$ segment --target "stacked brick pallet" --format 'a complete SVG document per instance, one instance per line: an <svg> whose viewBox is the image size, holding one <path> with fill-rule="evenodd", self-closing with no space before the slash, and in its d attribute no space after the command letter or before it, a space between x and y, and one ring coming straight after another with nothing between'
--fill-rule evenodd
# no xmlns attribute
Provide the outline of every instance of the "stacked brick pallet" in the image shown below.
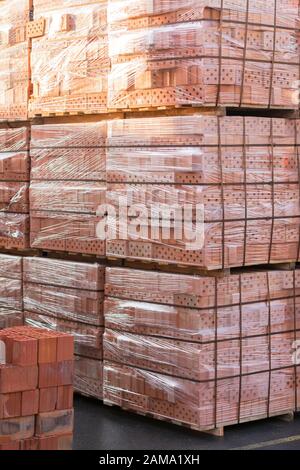
<svg viewBox="0 0 300 470"><path fill-rule="evenodd" d="M105 243L97 237L97 225L101 218L97 214L98 209L105 201L106 183L105 164L106 122L101 123L50 125L32 126L31 145L31 158L32 166L30 196L31 230L31 247L41 249L94 255L100 257L105 257Z"/></svg>
<svg viewBox="0 0 300 470"><path fill-rule="evenodd" d="M41 328L73 334L75 341L75 388L78 392L97 398L102 398L102 343L103 331L104 267L96 263L92 264L42 258L24 258L24 307L25 323L33 327Z"/></svg>
<svg viewBox="0 0 300 470"><path fill-rule="evenodd" d="M10 327L23 325L23 285L22 287L23 278L22 257L5 255L0 254L0 330Z"/></svg>
<svg viewBox="0 0 300 470"><path fill-rule="evenodd" d="M30 327L20 327L3 330L0 334L1 355L0 368L0 450L70 450L72 446L73 422L73 337L60 333L50 333Z"/></svg>
<svg viewBox="0 0 300 470"><path fill-rule="evenodd" d="M112 209L108 216L107 256L126 260L128 268L108 268L106 278L104 353L104 402L153 417L185 425L197 430L221 431L227 425L293 412L299 408L299 368L295 361L294 348L299 336L299 272L295 270L281 271L268 268L224 275L225 268L298 261L300 249L299 146L299 121L281 118L228 117L198 112L184 113L178 109L174 116L161 113L162 117L115 120L108 123L107 160L107 202ZM112 63L109 78L109 109L130 109L193 106L219 106L269 108L298 108L297 96L299 75L299 2L221 1L158 1L110 0L109 5L109 50ZM191 223L182 238L183 212L178 212L186 203L191 209ZM183 266L203 274L179 274ZM197 246L191 247L195 232L201 235ZM222 270L222 276L210 275L209 270ZM151 262L154 270L146 269L145 261Z"/></svg>
<svg viewBox="0 0 300 470"><path fill-rule="evenodd" d="M30 90L30 44L27 38L26 26L30 18L30 13L32 6L32 0L0 0L0 74L1 78L0 89L0 121L14 120L19 121L26 120L28 115L28 98Z"/></svg>
<svg viewBox="0 0 300 470"><path fill-rule="evenodd" d="M299 271L269 271L254 272L217 278L163 273L120 268L108 268L106 286L104 352L104 400L130 410L157 418L179 423L201 431L213 429L227 425L281 414L298 408L300 394L300 368L293 364L293 344L300 336L300 330Z"/></svg>
<svg viewBox="0 0 300 470"><path fill-rule="evenodd" d="M293 0L284 0L265 2L258 0L247 1L241 0L213 0L163 1L109 0L109 49L112 62L108 85L109 89L109 107L119 109L163 106L202 105L252 106L290 108L296 105L299 75L298 2Z"/></svg>
<svg viewBox="0 0 300 470"><path fill-rule="evenodd" d="M211 270L246 265L266 264L298 260L300 247L299 228L300 221L299 186L299 163L300 121L284 119L202 116L196 115L143 119L134 119L111 121L108 125L107 177L108 181L107 202L118 211L120 206L126 206L128 216L120 220L118 229L107 242L107 256L189 265ZM184 214L182 210L173 214L169 231L160 229L160 219L166 219L166 230L171 208L184 208L188 204L192 210L190 226L184 228ZM147 215L128 211L134 207L138 208L141 203L147 210ZM136 232L136 216L140 218L141 229ZM204 225L203 240L195 238ZM182 238L178 237L178 224ZM202 211L197 215L197 207ZM157 224L157 232L152 230Z"/></svg>
<svg viewBox="0 0 300 470"><path fill-rule="evenodd" d="M107 99L107 77L109 69L107 29L107 0L90 0L86 1L70 0L56 0L49 2L42 0L34 0L34 19L40 29L37 37L32 39L32 72L33 94L30 101L29 112L30 116L38 115L82 112L87 114L105 112Z"/></svg>
<svg viewBox="0 0 300 470"><path fill-rule="evenodd" d="M10 129L0 129L0 234L0 247L6 249L17 249L21 250L29 247L29 185L30 173L29 150L29 129L25 127Z"/></svg>

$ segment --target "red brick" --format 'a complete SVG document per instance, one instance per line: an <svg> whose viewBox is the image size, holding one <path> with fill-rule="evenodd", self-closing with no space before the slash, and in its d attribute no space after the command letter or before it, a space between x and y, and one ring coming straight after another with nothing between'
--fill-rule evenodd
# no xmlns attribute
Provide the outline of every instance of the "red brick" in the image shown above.
<svg viewBox="0 0 300 470"><path fill-rule="evenodd" d="M24 367L9 365L0 365L0 393L11 393L24 391L28 390L32 390L37 388L38 378L38 366L32 366Z"/></svg>
<svg viewBox="0 0 300 470"><path fill-rule="evenodd" d="M67 450L72 450L73 439L73 435L71 434L66 434L66 435L50 437L42 437L38 439L38 450L56 450L60 451Z"/></svg>
<svg viewBox="0 0 300 470"><path fill-rule="evenodd" d="M0 397L0 419L17 417L21 416L21 393L19 392L20 393L1 394Z"/></svg>
<svg viewBox="0 0 300 470"><path fill-rule="evenodd" d="M40 389L42 388L57 387L58 385L58 368L57 363L50 363L48 364L40 364L39 367L39 380L38 385Z"/></svg>
<svg viewBox="0 0 300 470"><path fill-rule="evenodd" d="M65 434L69 434L73 432L73 417L74 413L73 410L65 410L61 411L57 411L48 413L41 413L37 416L36 425L36 434L38 437Z"/></svg>
<svg viewBox="0 0 300 470"><path fill-rule="evenodd" d="M60 334L57 339L57 360L58 362L65 361L70 361L74 359L74 337L70 335L64 334Z"/></svg>
<svg viewBox="0 0 300 470"><path fill-rule="evenodd" d="M20 441L12 441L10 442L1 444L1 441L0 444L0 451L16 451L20 450Z"/></svg>
<svg viewBox="0 0 300 470"><path fill-rule="evenodd" d="M0 421L0 443L7 443L7 442L31 438L34 434L35 430L35 416L29 417L20 417L16 418L4 419Z"/></svg>
<svg viewBox="0 0 300 470"><path fill-rule="evenodd" d="M9 341L12 341L12 354L11 363L15 365L25 366L36 365L37 361L38 345L36 340L32 338L26 337L22 337L18 338L10 338Z"/></svg>
<svg viewBox="0 0 300 470"><path fill-rule="evenodd" d="M57 410L62 410L71 409L73 406L73 387L74 386L70 385L68 386L64 386L58 387L57 392L57 407L56 405Z"/></svg>
<svg viewBox="0 0 300 470"><path fill-rule="evenodd" d="M57 392L57 387L52 387L48 388L44 388L40 389L39 411L41 413L55 411L56 409L57 401L57 397L58 393Z"/></svg>
<svg viewBox="0 0 300 470"><path fill-rule="evenodd" d="M73 385L74 377L74 362L72 361L65 361L57 363L58 369L58 378L57 385L60 386L69 385Z"/></svg>
<svg viewBox="0 0 300 470"><path fill-rule="evenodd" d="M39 410L39 391L37 388L36 390L26 391L22 392L22 403L21 412L22 416L29 416L37 414Z"/></svg>

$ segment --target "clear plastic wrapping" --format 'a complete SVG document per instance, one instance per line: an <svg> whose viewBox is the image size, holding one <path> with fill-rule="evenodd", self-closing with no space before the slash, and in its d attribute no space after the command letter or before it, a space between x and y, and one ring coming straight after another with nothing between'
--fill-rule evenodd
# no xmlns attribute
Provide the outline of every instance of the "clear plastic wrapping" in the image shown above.
<svg viewBox="0 0 300 470"><path fill-rule="evenodd" d="M297 261L299 256L299 163L298 158L300 131L298 120L249 117L175 116L109 121L108 126L107 175L108 180L107 203L115 209L108 217L109 234L107 244L107 254L111 256L198 266L207 269L211 269L278 262ZM123 215L115 224L115 214L120 215L120 207ZM193 238L202 231L201 243ZM187 219L187 206L192 215Z"/></svg>
<svg viewBox="0 0 300 470"><path fill-rule="evenodd" d="M184 5L178 1L162 3L128 1L123 2L111 0L109 4L109 53L112 63L108 83L109 93L108 102L110 108L131 108L192 105L263 106L297 108L297 94L299 75L299 13L296 3L292 2L287 6L281 2L279 6L273 2L230 2L226 5L218 1L189 2Z"/></svg>
<svg viewBox="0 0 300 470"><path fill-rule="evenodd" d="M108 361L182 378L200 381L219 379L260 372L264 372L275 369L293 367L293 344L295 340L294 333L282 333L238 340L231 340L218 342L217 347L215 342L201 345L197 343L164 338L154 338L150 336L135 335L125 332L115 331L106 329L104 336L104 358ZM271 341L271 355L268 349ZM300 332L296 338L300 340Z"/></svg>
<svg viewBox="0 0 300 470"><path fill-rule="evenodd" d="M104 361L104 399L105 403L117 405L123 408L157 418L182 424L197 430L206 430L256 419L262 419L270 416L279 415L295 409L295 368L276 370L238 377L234 377L202 383L161 374L145 370L112 363ZM297 368L297 379L299 380L299 368Z"/></svg>
<svg viewBox="0 0 300 470"><path fill-rule="evenodd" d="M30 172L29 149L29 130L25 127L20 128L4 129L0 129L0 230L1 246L8 249L13 248L26 249L29 245L29 184Z"/></svg>
<svg viewBox="0 0 300 470"><path fill-rule="evenodd" d="M31 247L85 253L103 256L105 252L104 242L99 239L96 234L97 224L101 219L97 215L98 207L106 202L106 139L107 135L106 122L101 123L72 124L33 126L31 147L32 169L32 178L30 192L31 216Z"/></svg>
<svg viewBox="0 0 300 470"><path fill-rule="evenodd" d="M75 321L66 320L62 316L58 315L56 318L45 315L26 311L26 303L25 301L24 310L25 324L33 327L71 334L74 338L75 353L81 356L94 358L97 359L102 359L103 351L103 336L104 328L97 327Z"/></svg>
<svg viewBox="0 0 300 470"><path fill-rule="evenodd" d="M300 375L295 360L295 347L300 338L300 270L258 270L217 277L181 274L126 268L107 268L106 283L104 350L104 402L117 405L123 408L192 427L198 430L204 430L284 413L298 409Z"/></svg>
<svg viewBox="0 0 300 470"><path fill-rule="evenodd" d="M106 111L107 93L107 76L109 68L107 31L107 0L92 0L81 2L77 0L68 0L49 2L34 0L34 20L45 20L45 28L44 33L41 37L32 39L32 52L31 56L33 92L30 102L29 111L30 116L53 113L70 112L97 113Z"/></svg>
<svg viewBox="0 0 300 470"><path fill-rule="evenodd" d="M23 299L22 282L23 278L22 267L22 257L6 255L1 254L0 259L0 330L11 327L20 326L23 324Z"/></svg>
<svg viewBox="0 0 300 470"><path fill-rule="evenodd" d="M30 51L26 33L26 25L30 18L30 12L32 5L32 0L2 0L0 3L0 121L15 120L27 120L27 114L28 100L30 85Z"/></svg>
<svg viewBox="0 0 300 470"><path fill-rule="evenodd" d="M32 180L61 181L69 180L80 181L106 181L106 152L105 148L107 135L107 124L105 120L99 123L73 124L68 124L54 125L48 124L40 126L32 125L32 131L30 149L32 169Z"/></svg>
<svg viewBox="0 0 300 470"><path fill-rule="evenodd" d="M269 299L274 300L293 298L294 294L300 297L300 271L271 270L267 271L260 270L247 272L222 277L176 274L157 271L130 269L132 268L106 268L105 296L119 299L158 304L172 305L180 307L207 309L217 306L222 307L257 302L265 302Z"/></svg>
<svg viewBox="0 0 300 470"><path fill-rule="evenodd" d="M236 20L243 23L247 20L247 9L248 11L248 22L256 24L272 25L276 24L283 27L292 28L299 26L299 6L297 0L281 0L265 2L265 0L250 0L246 2L242 0L185 0L183 3L182 0L109 0L108 11L108 19L111 24L117 24L123 21L134 20L133 24L143 26L145 23L145 18L148 18L149 24L174 23L184 20L189 21L203 18L204 14L214 13L204 10L209 8L217 10L214 15L217 15L223 5L223 20ZM275 22L275 5L277 12Z"/></svg>
<svg viewBox="0 0 300 470"><path fill-rule="evenodd" d="M198 309L168 305L111 298L107 298L105 302L105 327L111 330L130 332L130 334L147 335L157 337L175 338L181 340L192 341L202 343L214 341L216 336L219 341L240 337L240 317L241 321L242 337L248 337L258 335L267 335L269 327L268 315L271 314L271 333L277 333L293 330L294 326L300 329L300 299L296 298L296 305L293 298L274 300L270 302L255 302L247 304L222 307L218 307L218 320L217 333L215 329L215 308ZM294 311L296 306L296 318Z"/></svg>
<svg viewBox="0 0 300 470"><path fill-rule="evenodd" d="M102 400L103 396L103 365L101 361L85 357L75 356L75 369L74 386L75 392L79 393L86 396Z"/></svg>
<svg viewBox="0 0 300 470"><path fill-rule="evenodd" d="M79 322L97 326L103 325L103 300L104 278L104 267L96 263L92 264L51 259L31 258L26 258L24 261L24 309L28 312L50 316L55 324L60 321L66 325Z"/></svg>
<svg viewBox="0 0 300 470"><path fill-rule="evenodd" d="M104 291L104 285L105 267L97 263L87 263L66 261L58 259L39 258L35 257L31 258L30 257L23 260L23 268L24 272L23 277L25 282L62 287L94 291Z"/></svg>

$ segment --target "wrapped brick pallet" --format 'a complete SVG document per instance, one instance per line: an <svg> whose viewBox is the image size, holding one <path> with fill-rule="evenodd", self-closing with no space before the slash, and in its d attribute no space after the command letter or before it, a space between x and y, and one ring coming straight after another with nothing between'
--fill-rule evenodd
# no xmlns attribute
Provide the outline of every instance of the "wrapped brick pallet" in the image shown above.
<svg viewBox="0 0 300 470"><path fill-rule="evenodd" d="M300 338L300 271L261 271L215 278L119 268L108 268L106 282L104 351L104 402L156 418L175 422L201 431L214 429L241 422L292 412L299 407L300 369L293 360L294 342Z"/></svg>
<svg viewBox="0 0 300 470"><path fill-rule="evenodd" d="M192 266L210 270L253 265L298 261L300 250L299 226L300 222L299 164L300 120L250 117L224 117L192 115L118 120L108 121L107 178L108 182L107 203L113 210L108 220L109 233L107 243L107 253L109 257ZM191 210L191 225L186 228L185 205ZM115 214L120 215L120 207L126 213L115 223ZM179 208L179 213L164 209ZM196 235L202 232L204 236L197 240Z"/></svg>
<svg viewBox="0 0 300 470"><path fill-rule="evenodd" d="M0 332L1 353L5 350L4 364L0 361L0 450L72 450L73 426L73 337L62 333L50 333L46 331L28 327L19 327L6 329Z"/></svg>
<svg viewBox="0 0 300 470"><path fill-rule="evenodd" d="M259 0L190 0L183 2L179 0L109 0L108 5L110 71L108 83L108 106L112 109L118 109L190 105L205 106L262 107L297 108L299 70L299 6L297 1L290 0L263 1Z"/></svg>
<svg viewBox="0 0 300 470"><path fill-rule="evenodd" d="M104 267L96 263L91 264L76 262L42 258L25 258L24 263L24 306L25 324L32 326L72 334L75 340L75 390L86 395L102 399L102 358L103 354L102 341L104 326L103 310L104 290Z"/></svg>

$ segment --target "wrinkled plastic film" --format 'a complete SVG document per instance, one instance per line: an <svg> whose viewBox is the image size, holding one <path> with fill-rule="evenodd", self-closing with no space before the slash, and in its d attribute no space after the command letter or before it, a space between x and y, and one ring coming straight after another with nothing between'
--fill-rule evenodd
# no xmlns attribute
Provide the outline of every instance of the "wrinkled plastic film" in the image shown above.
<svg viewBox="0 0 300 470"><path fill-rule="evenodd" d="M280 2L237 2L223 3L223 9L221 14L222 1L191 2L185 5L169 2L159 4L140 2L118 2L109 1L108 14L110 27L109 36L109 53L112 63L108 84L109 89L108 100L109 108L137 108L162 106L209 105L282 107L293 108L297 107L297 93L299 77L299 55L298 51L299 21L299 12L294 1L287 6Z"/></svg>
<svg viewBox="0 0 300 470"><path fill-rule="evenodd" d="M43 37L32 39L32 71L33 93L30 103L30 115L61 112L102 112L106 110L107 90L107 75L109 67L108 55L107 24L107 1L95 1L83 2L64 0L50 5L44 2L35 2L34 20L45 19L45 31Z"/></svg>
<svg viewBox="0 0 300 470"><path fill-rule="evenodd" d="M31 146L32 172L32 178L30 190L31 216L31 246L37 248L105 256L105 244L97 235L97 227L101 218L98 214L98 208L105 204L106 198L106 154L107 122L98 123L33 126Z"/></svg>
<svg viewBox="0 0 300 470"><path fill-rule="evenodd" d="M88 263L64 261L65 260L39 258L33 257L35 258L24 258L23 262L24 276L24 281L27 282L55 286L62 286L68 288L96 291L104 291L104 281L105 267L97 263L88 264Z"/></svg>
<svg viewBox="0 0 300 470"><path fill-rule="evenodd" d="M91 397L96 398L101 400L103 397L103 366L101 361L96 360L79 356L75 356L75 371L74 384L75 392Z"/></svg>
<svg viewBox="0 0 300 470"><path fill-rule="evenodd" d="M210 269L279 262L296 261L299 255L299 161L298 157L299 125L298 120L258 118L199 116L170 117L112 121L108 123L107 173L108 177L107 203L110 209L107 216L108 235L107 252L109 256L190 265Z"/></svg>
<svg viewBox="0 0 300 470"><path fill-rule="evenodd" d="M224 20L232 19L233 15L237 21L245 22L247 10L247 3L242 0L210 0L186 0L183 5L182 0L141 0L137 2L136 0L109 0L108 15L110 23L114 24L126 20L157 16L157 19L153 18L152 22L165 20L172 23L184 19L188 21L202 18L204 14L212 14L210 11L205 12L205 8L217 9L217 13L223 5L223 14ZM274 19L275 1L273 0L267 3L263 0L249 0L249 15L248 22L274 25ZM297 26L299 13L298 6L298 2L293 0L278 0L276 3L277 11L277 15L276 19L278 24L289 28ZM164 18L158 18L161 14Z"/></svg>
<svg viewBox="0 0 300 470"><path fill-rule="evenodd" d="M74 322L75 327L78 322L90 325L103 326L103 300L104 278L104 267L96 263L92 264L50 259L30 258L24 259L24 309L28 312L52 317L55 325L61 320L63 325Z"/></svg>
<svg viewBox="0 0 300 470"><path fill-rule="evenodd" d="M258 270L253 272L246 272L241 274L241 287L239 275L235 274L218 278L217 285L218 289L217 297L215 291L215 278L211 276L188 275L146 270L140 270L128 268L111 268L106 268L106 276L105 293L107 297L129 300L182 307L206 309L216 307L229 306L257 302L266 302L269 298L272 300L288 298L300 295L300 272L295 270L295 286L294 284L293 271L271 271L267 272Z"/></svg>
<svg viewBox="0 0 300 470"><path fill-rule="evenodd" d="M197 309L167 305L108 298L105 302L105 324L108 329L119 331L127 331L135 334L159 337L172 337L187 341L192 340L200 343L211 342L215 340L215 310L211 308L201 310ZM268 331L268 313L269 307L267 302L258 302L251 304L243 304L242 309L242 337L248 337L258 335L266 335ZM271 332L275 333L293 330L294 326L294 305L293 298L277 300L271 301ZM218 308L218 321L217 336L218 340L225 340L239 337L239 329L240 307L234 306ZM296 325L298 330L300 325L300 300L296 298Z"/></svg>
<svg viewBox="0 0 300 470"><path fill-rule="evenodd" d="M90 325L82 324L77 322L61 319L63 318L55 318L40 314L36 314L26 311L26 304L25 307L25 324L34 327L47 329L53 331L58 331L64 333L72 334L74 336L75 348L75 353L81 355L98 359L102 359L102 346L103 328L97 328Z"/></svg>
<svg viewBox="0 0 300 470"><path fill-rule="evenodd" d="M0 79L0 120L27 120L27 112L29 89L30 70L29 69L29 43L26 36L26 25L30 18L30 11L32 4L32 0L5 0L0 3Z"/></svg>
<svg viewBox="0 0 300 470"><path fill-rule="evenodd" d="M241 387L242 393L240 407L238 401L240 382L240 378L219 379L217 385L217 395L215 395L214 381L201 383L169 376L145 370L112 363L104 361L104 401L132 411L140 412L156 418L178 422L198 430L210 429L227 424L235 424L242 420L256 419L266 417L269 409L270 415L282 414L282 411L292 410L294 406L295 394L293 383L294 368L271 371L271 386L269 391L268 385L269 379L269 373L259 373L242 377ZM217 412L215 417L215 407Z"/></svg>

